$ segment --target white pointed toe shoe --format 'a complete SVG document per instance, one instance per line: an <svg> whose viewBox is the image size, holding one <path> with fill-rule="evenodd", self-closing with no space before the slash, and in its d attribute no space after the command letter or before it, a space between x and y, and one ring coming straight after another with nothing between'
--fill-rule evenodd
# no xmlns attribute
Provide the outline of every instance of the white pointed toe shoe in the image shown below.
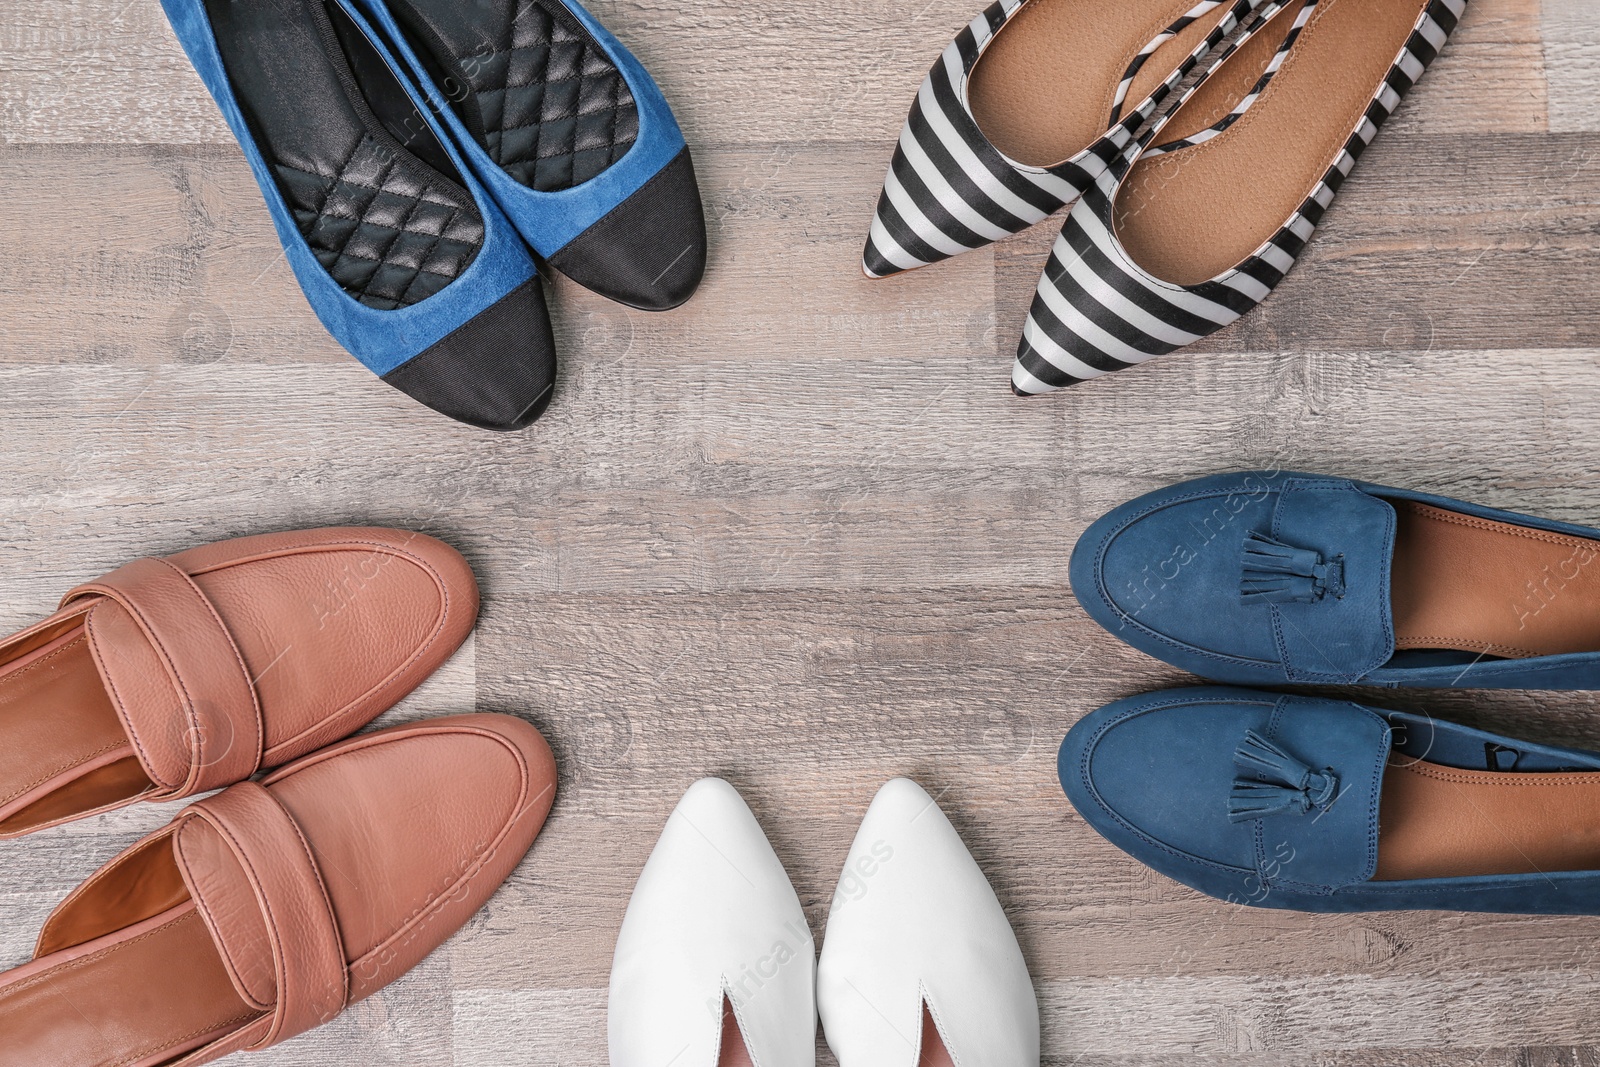
<svg viewBox="0 0 1600 1067"><path fill-rule="evenodd" d="M895 778L879 791L857 833L833 901L818 972L818 1000L824 1033L842 1067L1039 1067L1040 1031L1037 1002L1021 950L1005 914L987 880L934 800L912 781Z"/></svg>
<svg viewBox="0 0 1600 1067"><path fill-rule="evenodd" d="M608 1019L610 1067L815 1067L815 949L810 929L792 884L751 811L728 782L707 778L692 785L671 816L638 881L619 934L610 982Z"/></svg>

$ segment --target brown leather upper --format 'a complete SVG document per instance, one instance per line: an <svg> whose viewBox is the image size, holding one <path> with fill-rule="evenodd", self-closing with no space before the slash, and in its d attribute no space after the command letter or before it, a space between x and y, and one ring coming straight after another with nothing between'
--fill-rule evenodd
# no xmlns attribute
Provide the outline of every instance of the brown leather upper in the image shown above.
<svg viewBox="0 0 1600 1067"><path fill-rule="evenodd" d="M264 1047L329 1021L347 1006L349 983L337 922L318 865L294 820L263 786L245 782L193 806L175 834L174 848L186 884L216 942L236 991L254 1010L273 1013L265 1033L251 1047Z"/></svg>
<svg viewBox="0 0 1600 1067"><path fill-rule="evenodd" d="M421 534L377 528L337 528L263 535L221 542L160 559L141 559L67 593L57 614L0 643L0 837L13 836L141 799L173 800L224 786L307 754L358 729L409 693L459 647L475 623L479 596L469 564L449 546Z"/></svg>
<svg viewBox="0 0 1600 1067"><path fill-rule="evenodd" d="M98 580L73 589L61 600L63 610L80 600L93 600L84 624L107 685L147 773L156 766L153 759L170 754L147 748L143 739L172 734L172 702L134 699L157 686L140 687L134 679L125 680L130 699L123 702L117 676L126 668L130 648L158 659L166 680L179 697L177 706L189 720L180 727L190 750L152 774L153 780L183 781L167 790L171 795L189 795L241 781L259 771L265 742L262 713L244 657L211 602L189 576L166 559L139 559ZM126 632L126 621L137 627L139 636Z"/></svg>
<svg viewBox="0 0 1600 1067"><path fill-rule="evenodd" d="M557 771L548 745L534 727L507 715L472 715L436 719L356 737L302 759L258 782L241 783L186 808L171 825L125 851L67 898L45 922L34 963L0 976L0 1067L191 1067L237 1051L265 1048L319 1025L403 974L442 943L482 906L527 853L553 802Z"/></svg>

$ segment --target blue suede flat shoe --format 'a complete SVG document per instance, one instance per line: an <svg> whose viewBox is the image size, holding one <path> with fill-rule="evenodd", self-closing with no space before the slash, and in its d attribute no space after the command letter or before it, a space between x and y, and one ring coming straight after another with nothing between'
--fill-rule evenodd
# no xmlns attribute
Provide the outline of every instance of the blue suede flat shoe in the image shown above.
<svg viewBox="0 0 1600 1067"><path fill-rule="evenodd" d="M1164 661L1216 681L1243 684L1303 683L1465 688L1600 689L1600 538L1600 531L1416 492L1318 475L1276 471L1218 475L1175 485L1121 505L1091 525L1076 544L1069 570L1076 598L1096 621L1127 643Z"/></svg>
<svg viewBox="0 0 1600 1067"><path fill-rule="evenodd" d="M492 430L518 430L535 420L549 402L556 374L555 345L535 263L501 211L396 72L402 69L356 11L335 0L162 0L171 25L246 154L292 268L315 312L336 340L384 381L453 419Z"/></svg>
<svg viewBox="0 0 1600 1067"><path fill-rule="evenodd" d="M574 0L359 0L409 68L475 170L530 246L553 268L597 293L642 310L661 311L680 306L694 294L705 272L707 246L704 214L692 160L669 104L639 61Z"/></svg>
<svg viewBox="0 0 1600 1067"><path fill-rule="evenodd" d="M1088 715L1068 732L1057 763L1061 782L1073 806L1095 830L1139 861L1188 886L1234 904L1318 912L1412 909L1555 914L1600 914L1600 754L1518 741L1421 716L1337 701L1222 687L1200 687L1152 693L1115 702Z"/></svg>

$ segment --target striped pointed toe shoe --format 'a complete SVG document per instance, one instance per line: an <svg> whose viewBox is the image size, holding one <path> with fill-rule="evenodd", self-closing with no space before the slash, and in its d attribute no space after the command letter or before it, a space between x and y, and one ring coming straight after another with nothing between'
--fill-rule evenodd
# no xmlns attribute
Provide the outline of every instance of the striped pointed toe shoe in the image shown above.
<svg viewBox="0 0 1600 1067"><path fill-rule="evenodd" d="M1137 131L1190 70L1264 0L1119 0L1114 5L1092 0L999 0L972 21L945 50L921 86L894 153L863 256L863 271L876 279L940 261L1022 231L1078 198L1130 145Z"/></svg>
<svg viewBox="0 0 1600 1067"><path fill-rule="evenodd" d="M1046 393L1175 351L1234 322L1266 298L1288 272L1357 159L1441 49L1465 7L1466 0L1292 0L1272 3L1178 104L1096 179L1068 217L1041 279L1020 342L1011 388L1020 396Z"/></svg>

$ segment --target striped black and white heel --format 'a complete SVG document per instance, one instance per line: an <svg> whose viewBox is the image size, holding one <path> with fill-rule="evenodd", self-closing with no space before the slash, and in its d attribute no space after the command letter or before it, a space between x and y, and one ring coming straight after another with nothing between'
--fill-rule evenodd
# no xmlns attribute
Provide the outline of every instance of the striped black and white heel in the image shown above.
<svg viewBox="0 0 1600 1067"><path fill-rule="evenodd" d="M1264 300L1290 269L1357 159L1443 46L1465 8L1466 0L1274 0L1182 100L1098 177L1069 215L1042 277L1020 343L1011 386L1023 397L1050 392L1175 351L1234 322Z"/></svg>
<svg viewBox="0 0 1600 1067"><path fill-rule="evenodd" d="M1131 144L1136 132L1189 71L1263 2L1257 0L999 0L971 22L945 50L921 86L897 145L864 252L863 271L875 279L924 266L986 245L1031 226L1078 198Z"/></svg>

